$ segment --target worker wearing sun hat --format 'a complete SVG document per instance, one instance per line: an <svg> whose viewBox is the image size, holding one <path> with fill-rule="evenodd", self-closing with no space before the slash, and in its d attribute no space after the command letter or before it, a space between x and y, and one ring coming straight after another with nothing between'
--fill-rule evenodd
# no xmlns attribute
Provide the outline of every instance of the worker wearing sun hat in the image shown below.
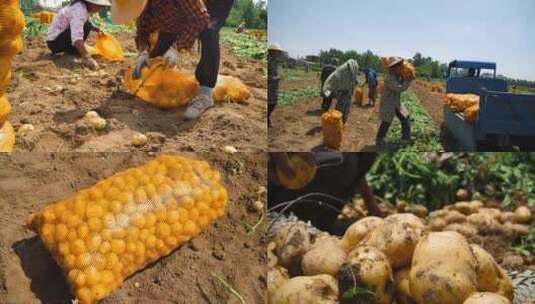
<svg viewBox="0 0 535 304"><path fill-rule="evenodd" d="M345 124L349 117L351 107L353 91L358 82L359 66L357 61L353 59L350 59L337 68L326 80L322 89L323 95L327 98L336 99L336 109L343 114L343 123Z"/></svg>
<svg viewBox="0 0 535 304"><path fill-rule="evenodd" d="M276 106L278 102L278 95L280 78L278 70L278 65L282 56L285 51L278 43L272 43L268 48L268 126L272 125L270 117Z"/></svg>
<svg viewBox="0 0 535 304"><path fill-rule="evenodd" d="M390 57L388 61L387 68L384 79L384 85L379 112L381 123L377 135L376 141L377 145L381 145L384 143L384 139L395 116L400 120L402 129L402 140L410 140L411 136L410 118L410 114L401 103L401 93L407 90L413 80L412 78L406 79L401 76L401 67L404 60L399 57Z"/></svg>
<svg viewBox="0 0 535 304"><path fill-rule="evenodd" d="M101 31L90 23L89 18L90 15L98 12L105 7L111 5L110 0L72 0L68 5L60 10L54 17L49 27L47 35L47 45L53 54L61 53L78 54L81 56L83 64L92 69L98 69L98 63L94 60L86 49L84 43L91 31L101 32Z"/></svg>
<svg viewBox="0 0 535 304"><path fill-rule="evenodd" d="M214 105L212 91L216 84L219 71L220 56L219 31L226 21L234 4L234 0L143 0L139 1L125 0L113 0L112 11L112 21L118 23L126 23L137 17L136 26L137 30L136 39L136 45L139 53L133 74L133 78L140 78L142 68L148 64L152 57L163 56L168 65L178 65L178 54L177 49L190 49L197 38L201 41L201 57L196 69L195 75L200 85L200 93L192 99L184 114L185 118L190 120L196 118L207 109ZM158 32L158 40L153 50L149 52L149 39L152 32Z"/></svg>

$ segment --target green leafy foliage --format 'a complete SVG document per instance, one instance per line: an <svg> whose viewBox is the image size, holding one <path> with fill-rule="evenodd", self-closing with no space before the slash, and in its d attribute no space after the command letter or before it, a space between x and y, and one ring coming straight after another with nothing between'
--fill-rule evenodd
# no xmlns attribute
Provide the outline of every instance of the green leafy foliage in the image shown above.
<svg viewBox="0 0 535 304"><path fill-rule="evenodd" d="M342 296L343 299L355 299L368 300L372 300L376 297L375 296L374 292L366 288L355 286L353 286L353 287L345 291Z"/></svg>
<svg viewBox="0 0 535 304"><path fill-rule="evenodd" d="M319 86L309 86L303 88L290 90L286 91L281 91L279 94L279 99L278 104L282 106L285 105L289 105L301 100L319 96L320 95Z"/></svg>
<svg viewBox="0 0 535 304"><path fill-rule="evenodd" d="M247 57L260 60L267 58L267 40L260 40L253 37L247 34L243 33L236 33L233 29L229 28L223 28L221 31L221 39L223 43L230 43L233 47L233 52L238 56L243 57Z"/></svg>
<svg viewBox="0 0 535 304"><path fill-rule="evenodd" d="M511 249L515 252L521 255L528 256L530 256L534 251L535 253L535 226L531 226L530 234L522 238L518 244L514 245L512 245Z"/></svg>
<svg viewBox="0 0 535 304"><path fill-rule="evenodd" d="M46 34L48 31L49 26L50 25L41 23L40 21L34 18L29 16L25 16L25 26L23 32L23 37L42 35Z"/></svg>
<svg viewBox="0 0 535 304"><path fill-rule="evenodd" d="M129 32L133 30L131 27L124 25L115 24L108 22L105 21L101 16L97 15L92 15L91 20L92 24L96 27L107 33Z"/></svg>
<svg viewBox="0 0 535 304"><path fill-rule="evenodd" d="M458 189L463 188L470 192L473 198L483 197L502 202L505 208L518 202L527 203L531 206L535 206L535 153L506 152L508 153L457 153L453 154L423 153L412 151L399 151L395 153L381 153L367 177L376 195L393 204L399 200L405 200L410 203L420 203L433 210L455 201L455 194Z"/></svg>
<svg viewBox="0 0 535 304"><path fill-rule="evenodd" d="M242 22L245 22L246 28L251 29L267 29L267 14L266 1L240 0L236 0L229 16L226 23L227 26L235 28Z"/></svg>
<svg viewBox="0 0 535 304"><path fill-rule="evenodd" d="M307 73L304 69L300 68L293 69L287 68L283 69L282 69L281 73L284 80L301 80L316 79L318 78L317 73L317 72L309 70Z"/></svg>

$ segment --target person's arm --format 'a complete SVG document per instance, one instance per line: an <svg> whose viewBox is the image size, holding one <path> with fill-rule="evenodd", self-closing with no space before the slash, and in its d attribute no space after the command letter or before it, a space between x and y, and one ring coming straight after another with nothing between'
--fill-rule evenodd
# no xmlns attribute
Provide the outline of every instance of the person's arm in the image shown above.
<svg viewBox="0 0 535 304"><path fill-rule="evenodd" d="M373 216L377 216L382 217L383 215L377 204L372 190L368 184L365 177L362 177L357 183L357 189L363 199L368 211L368 215Z"/></svg>
<svg viewBox="0 0 535 304"><path fill-rule="evenodd" d="M69 24L71 32L71 40L74 47L76 48L82 59L83 64L90 68L94 70L98 69L98 64L91 56L88 52L85 46L84 41L84 23L88 20L89 16L86 7L79 3L71 9L69 17Z"/></svg>
<svg viewBox="0 0 535 304"><path fill-rule="evenodd" d="M164 55L172 46L176 41L178 37L176 33L159 32L158 37L158 39L156 45L152 51L150 53L150 58L152 58Z"/></svg>
<svg viewBox="0 0 535 304"><path fill-rule="evenodd" d="M384 81L384 85L388 90L400 93L406 91L409 87L412 81L412 79L406 79L402 78L401 82L392 75L388 74L385 77Z"/></svg>

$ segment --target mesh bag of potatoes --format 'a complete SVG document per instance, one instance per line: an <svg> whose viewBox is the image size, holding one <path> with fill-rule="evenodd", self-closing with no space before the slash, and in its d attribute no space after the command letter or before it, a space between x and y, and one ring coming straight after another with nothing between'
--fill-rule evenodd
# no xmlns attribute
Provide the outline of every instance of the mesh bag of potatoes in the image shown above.
<svg viewBox="0 0 535 304"><path fill-rule="evenodd" d="M342 142L343 128L343 124L342 113L339 111L331 109L323 114L321 117L322 130L323 134L323 141L326 146L330 148L336 149L340 148Z"/></svg>
<svg viewBox="0 0 535 304"><path fill-rule="evenodd" d="M42 11L35 13L31 14L31 18L32 17L38 20L39 20L40 23L49 24L50 24L55 16L55 14L54 12L46 11Z"/></svg>
<svg viewBox="0 0 535 304"><path fill-rule="evenodd" d="M479 96L474 94L464 94L448 93L444 98L444 102L452 111L457 112L461 112L468 108L479 104Z"/></svg>
<svg viewBox="0 0 535 304"><path fill-rule="evenodd" d="M416 70L414 66L411 63L404 60L401 67L401 76L406 79L409 78L414 78L416 74ZM384 67L385 70L388 70L388 66L390 58L391 57L381 57L382 63Z"/></svg>
<svg viewBox="0 0 535 304"><path fill-rule="evenodd" d="M479 110L479 104L475 104L465 109L463 113L464 116L466 121L470 123L474 123L476 120L478 116Z"/></svg>
<svg viewBox="0 0 535 304"><path fill-rule="evenodd" d="M125 278L147 265L170 253L176 248L199 233L215 220L224 214L228 199L227 192L220 180L220 173L210 167L209 163L178 156L163 155L140 167L132 168L100 181L91 187L77 192L74 196L47 206L37 214L30 215L28 222L30 228L38 233L43 242L63 271L79 303L93 303L107 296L120 286Z"/></svg>
<svg viewBox="0 0 535 304"><path fill-rule="evenodd" d="M200 86L194 75L180 71L172 67L166 67L162 58L156 58L151 60L151 64L142 70L142 74L140 79L133 79L132 74L132 69L127 70L123 82L128 91L132 94L140 98L144 101L163 108L173 108L187 105L191 99L199 93ZM237 78L229 76L218 75L218 80L213 91L213 97L215 102L221 102L228 101L245 103L251 97L251 93L245 84Z"/></svg>
<svg viewBox="0 0 535 304"><path fill-rule="evenodd" d="M110 61L120 61L124 59L124 54L121 46L119 42L115 37L110 34L101 32L96 35L95 40L95 46L92 47L90 46L87 47L88 51L91 55L95 55L100 56Z"/></svg>
<svg viewBox="0 0 535 304"><path fill-rule="evenodd" d="M356 87L353 94L353 99L356 105L358 106L362 106L363 104L363 89L359 87Z"/></svg>
<svg viewBox="0 0 535 304"><path fill-rule="evenodd" d="M15 142L15 135L14 130L11 124L7 121L4 122L4 123L0 125L0 153L3 152L10 152L13 150Z"/></svg>

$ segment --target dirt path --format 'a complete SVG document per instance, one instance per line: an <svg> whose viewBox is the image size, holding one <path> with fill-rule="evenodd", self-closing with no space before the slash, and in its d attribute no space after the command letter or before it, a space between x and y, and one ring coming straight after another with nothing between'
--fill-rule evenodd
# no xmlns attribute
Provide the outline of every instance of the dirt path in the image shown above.
<svg viewBox="0 0 535 304"><path fill-rule="evenodd" d="M317 151L328 150L322 143L322 138L320 117L322 113L320 109L321 103L321 98L317 97L309 100L298 101L290 105L276 108L272 115L272 126L269 130L269 149L272 151L308 151L313 150ZM364 92L365 105L361 108L355 104L352 105L351 113L343 134L343 142L340 150L345 151L353 151L374 150L376 132L379 123L378 114L378 105L371 107L367 106L367 88Z"/></svg>
<svg viewBox="0 0 535 304"><path fill-rule="evenodd" d="M266 155L259 153L243 153L230 155L219 153L206 153L196 156L207 160L220 169L230 196L229 207L225 216L199 235L169 255L126 280L118 290L100 303L104 304L119 303L239 303L211 276L212 271L222 275L243 297L247 303L264 303L264 292L266 288L266 244L262 233L264 226L259 227L256 234L248 236L241 222L252 224L257 221L259 214L251 209L250 204L258 199L266 203L265 194L258 194L259 187L266 184ZM26 217L32 212L36 212L46 205L69 196L116 172L145 163L153 157L145 153L67 153L51 154L22 152L0 157L0 234L0 303L71 303L72 296L60 270L36 235L24 227Z"/></svg>
<svg viewBox="0 0 535 304"><path fill-rule="evenodd" d="M8 92L8 97L14 108L9 119L17 131L23 123L34 124L35 131L26 136L17 136L16 151L217 151L226 145L231 145L242 151L264 151L267 144L266 115L266 81L263 75L265 61L243 59L235 56L228 45L223 46L220 73L239 77L250 87L253 96L247 105L227 103L217 105L205 113L196 122L186 122L183 118L184 109L162 110L147 104L121 90L121 76L127 68L131 67L135 58L131 57L120 63L111 63L99 61L105 73L100 75L80 68L79 60L69 56L53 57L46 47L44 37L30 37L25 42L23 53L15 58L13 68L13 80ZM100 131L88 130L79 120L89 110L96 110L108 123L107 129ZM193 72L198 61L198 54L182 53L180 69ZM135 53L133 33L121 33L116 35L126 52ZM141 148L131 147L131 138L136 131L149 136L149 143ZM59 92L53 93L47 91L57 86L61 86ZM80 81L71 80L77 76L82 77Z"/></svg>

